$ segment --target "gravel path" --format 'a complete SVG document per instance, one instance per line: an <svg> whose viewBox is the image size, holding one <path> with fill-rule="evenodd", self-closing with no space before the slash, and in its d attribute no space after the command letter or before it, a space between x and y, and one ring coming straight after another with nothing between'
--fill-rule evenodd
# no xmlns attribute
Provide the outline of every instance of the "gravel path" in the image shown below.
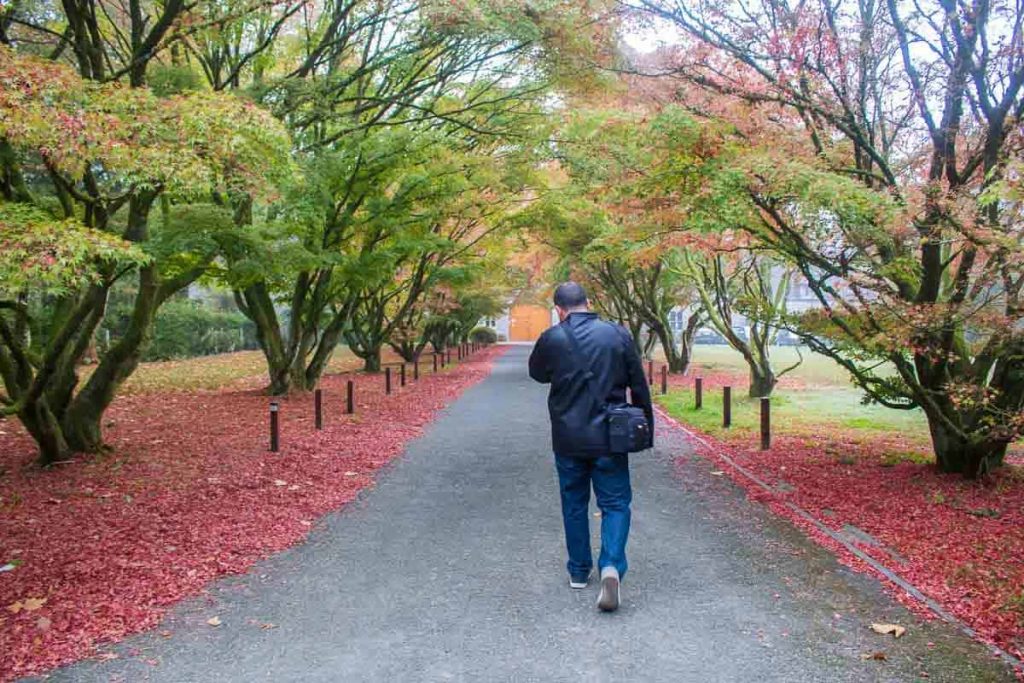
<svg viewBox="0 0 1024 683"><path fill-rule="evenodd" d="M545 404L546 390L526 377L527 347L511 347L487 380L467 391L359 501L321 521L306 543L259 564L247 575L219 581L206 595L179 605L159 629L111 648L118 659L85 662L56 672L50 679L62 681L669 681L673 682L860 681L1010 681L1013 677L982 648L943 624L921 622L883 593L875 580L848 571L788 524L772 517L723 477L710 476L713 465L691 455L679 434L660 429L657 451L633 456L634 525L629 548L630 572L623 586L623 608L609 616L595 611L596 588L571 592L565 583L563 542ZM870 632L871 621L901 623L910 630L899 642ZM216 615L219 628L206 623Z"/></svg>

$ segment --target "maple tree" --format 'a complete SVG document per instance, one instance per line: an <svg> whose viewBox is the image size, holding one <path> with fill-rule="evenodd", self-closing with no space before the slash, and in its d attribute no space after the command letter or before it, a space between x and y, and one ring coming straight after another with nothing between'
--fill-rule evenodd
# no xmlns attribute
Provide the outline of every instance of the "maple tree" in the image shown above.
<svg viewBox="0 0 1024 683"><path fill-rule="evenodd" d="M637 129L646 130L643 116L601 109L579 110L568 116L558 135L559 143L554 155L565 177L552 179L548 193L527 212L525 220L539 230L544 242L560 256L559 276L572 275L588 283L596 308L629 329L640 353L648 356L655 342L659 341L671 373L685 373L692 351L693 337L705 317L693 291L675 266L681 253L677 245L659 238L658 233L676 228L677 213L665 210L664 200L641 186L655 156L645 134L637 135ZM686 321L676 339L669 317L674 308L686 309Z"/></svg>
<svg viewBox="0 0 1024 683"><path fill-rule="evenodd" d="M498 245L510 211L516 208L531 179L531 149L515 148L509 139L491 137L467 146L446 139L427 146L421 135L422 155L413 166L407 154L395 185L382 178L379 189L386 199L376 197L367 204L365 221L361 223L346 247L354 256L346 270L356 278L346 287L353 311L343 334L351 350L365 360L368 370L379 369L380 348L407 323L431 288L444 284L465 288L476 281L491 248ZM458 320L460 314L474 309L458 305L450 314ZM468 332L461 320L458 332ZM363 221L361 211L355 220Z"/></svg>
<svg viewBox="0 0 1024 683"><path fill-rule="evenodd" d="M613 239L611 244L599 241L587 246L579 263L586 279L594 285L598 307L612 319L617 320L626 326L648 357L655 342L661 345L670 373L685 373L690 363L695 333L705 320L704 307L695 304L694 293L673 265L680 255L676 250L661 250L653 257L649 245L628 243ZM671 311L676 307L689 308L685 313L686 320L677 340L669 319Z"/></svg>
<svg viewBox="0 0 1024 683"><path fill-rule="evenodd" d="M776 261L748 249L705 248L683 251L678 268L697 293L708 322L743 358L749 369L748 393L750 397L766 397L771 395L779 379L799 366L799 362L779 370L774 367L771 358L771 349L776 343L786 317L786 299L793 274ZM746 324L742 332L737 326L737 313L744 315Z"/></svg>
<svg viewBox="0 0 1024 683"><path fill-rule="evenodd" d="M1001 464L1008 444L1021 434L1024 394L1021 320L1020 215L1011 188L1024 102L1024 61L1021 57L1022 13L1011 3L987 1L911 4L900 2L810 2L794 8L776 0L762 0L747 7L641 0L630 3L634 10L674 25L687 39L668 53L669 66L659 72L734 105L734 115L751 116L765 126L749 140L765 144L738 164L735 189L755 202L759 218L752 233L800 270L823 308L800 322L809 344L843 364L871 399L896 409L921 408L928 418L937 461L942 470L977 476Z"/></svg>
<svg viewBox="0 0 1024 683"><path fill-rule="evenodd" d="M6 391L5 412L17 414L39 442L42 463L64 460L73 451L94 451L102 445L101 418L122 382L135 368L151 334L154 315L163 301L205 273L235 229L229 213L214 204L194 202L205 193L264 189L289 171L289 140L283 129L262 110L236 99L200 93L162 99L143 89L85 81L66 66L35 58L18 56L0 47L0 135L11 153L4 173L5 233L36 255L24 263L34 274L32 279L8 277L4 281L4 332L0 352ZM115 283L131 275L138 279L131 320L124 335L109 347L88 379L79 387L78 367L105 312L108 294ZM38 180L31 186L24 180L26 167ZM159 206L158 220L149 215Z"/></svg>
<svg viewBox="0 0 1024 683"><path fill-rule="evenodd" d="M720 186L726 147L735 131L718 123L700 123L676 105L644 107L639 113L605 112L580 117L563 132L564 160L569 175L600 218L587 214L575 231L570 222L562 221L560 238L553 244L596 285L600 304L612 318L624 321L638 339L646 329L660 342L672 372L684 372L689 362L694 334L701 325L710 324L750 365L750 396L769 396L779 377L795 368L774 369L769 355L782 327L787 325L786 300L793 269L757 249L743 231L758 222L756 208L730 185ZM674 308L685 318L676 341L668 318Z"/></svg>
<svg viewBox="0 0 1024 683"><path fill-rule="evenodd" d="M442 352L447 348L460 342L469 341L471 332L482 318L498 316L505 307L508 287L501 279L493 276L456 286L443 286L434 290L427 298L426 314L422 320L418 336L420 349L429 343L435 353Z"/></svg>
<svg viewBox="0 0 1024 683"><path fill-rule="evenodd" d="M509 150L526 149L540 115L537 106L579 51L594 49L599 42L578 40L604 27L589 20L592 3L556 1L525 9L512 3L421 3L357 1L316 6L293 17L306 38L299 43L283 41L259 56L262 66L243 69L252 79L252 93L270 105L294 133L306 175L305 186L287 196L286 205L274 210L286 224L276 243L290 258L268 270L262 267L268 246L237 253L235 272L229 280L241 310L255 322L267 361L272 394L314 387L336 345L343 339L366 358L367 369L377 368L381 346L417 327L410 321L430 285L453 274L450 251L465 252L476 240L462 209L449 198L436 204L432 234L422 233L423 216L400 215L427 206L387 192L440 190L453 173L472 174L452 169L452 155L463 155L466 169L486 163L500 165ZM492 197L505 202L506 180L493 175ZM226 39L222 35L196 47L203 50L234 48L208 42ZM436 214L442 205L452 212L447 219ZM439 251L427 248L430 242L450 245ZM482 186L468 196L485 199ZM226 81L211 76L213 88ZM237 75L228 80L244 84Z"/></svg>

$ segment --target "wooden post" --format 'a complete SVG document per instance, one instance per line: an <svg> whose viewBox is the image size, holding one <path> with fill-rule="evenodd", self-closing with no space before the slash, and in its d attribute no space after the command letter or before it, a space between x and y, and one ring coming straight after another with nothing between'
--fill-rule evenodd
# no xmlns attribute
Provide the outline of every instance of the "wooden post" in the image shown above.
<svg viewBox="0 0 1024 683"><path fill-rule="evenodd" d="M391 367L387 366L385 369L385 390L387 395L391 395Z"/></svg>
<svg viewBox="0 0 1024 683"><path fill-rule="evenodd" d="M320 430L323 428L322 410L322 390L318 387L314 393L315 423L315 429Z"/></svg>
<svg viewBox="0 0 1024 683"><path fill-rule="evenodd" d="M273 400L270 404L270 452L279 452L279 421L278 417L279 413L279 403Z"/></svg>
<svg viewBox="0 0 1024 683"><path fill-rule="evenodd" d="M701 377L697 377L695 380L695 409L700 409L702 406L702 395L703 381Z"/></svg>
<svg viewBox="0 0 1024 683"><path fill-rule="evenodd" d="M661 394L663 395L667 394L668 382L668 365L663 365L661 369Z"/></svg>
<svg viewBox="0 0 1024 683"><path fill-rule="evenodd" d="M413 380L418 382L419 378L419 356L417 355L414 361L413 368Z"/></svg>
<svg viewBox="0 0 1024 683"><path fill-rule="evenodd" d="M433 373L437 374L438 370L438 355L436 351L433 354Z"/></svg>
<svg viewBox="0 0 1024 683"><path fill-rule="evenodd" d="M402 363L400 367L400 386L405 388L406 384L406 364Z"/></svg>
<svg viewBox="0 0 1024 683"><path fill-rule="evenodd" d="M354 382L348 379L346 389L346 410L347 414L354 414Z"/></svg>
<svg viewBox="0 0 1024 683"><path fill-rule="evenodd" d="M731 387L726 385L723 389L723 427L728 429L731 425Z"/></svg>
<svg viewBox="0 0 1024 683"><path fill-rule="evenodd" d="M760 398L761 415L761 450L769 450L771 446L770 417L770 398L766 397Z"/></svg>
<svg viewBox="0 0 1024 683"><path fill-rule="evenodd" d="M447 350L446 366L451 365L451 349L450 346Z"/></svg>
<svg viewBox="0 0 1024 683"><path fill-rule="evenodd" d="M648 362L648 383L651 387L654 385L653 370L653 360Z"/></svg>

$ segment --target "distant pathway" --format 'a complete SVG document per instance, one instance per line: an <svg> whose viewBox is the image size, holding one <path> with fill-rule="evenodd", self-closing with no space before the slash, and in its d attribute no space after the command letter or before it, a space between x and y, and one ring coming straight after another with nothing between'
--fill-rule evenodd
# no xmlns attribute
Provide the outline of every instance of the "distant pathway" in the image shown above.
<svg viewBox="0 0 1024 683"><path fill-rule="evenodd" d="M466 392L359 501L320 522L306 543L258 565L247 575L218 582L209 595L183 603L161 627L117 646L118 659L86 662L57 672L51 680L70 681L449 681L621 681L710 682L907 681L924 680L957 682L1013 680L983 649L940 624L922 624L886 596L874 580L848 571L786 523L772 518L723 477L709 476L712 465L691 455L679 435L660 429L657 451L634 456L634 531L629 545L631 570L623 586L624 608L611 616L596 612L596 588L572 592L567 587L555 475L550 453L544 387L531 383L524 370L529 347L512 347L488 379ZM909 634L898 641L868 631L872 620L908 625ZM863 657L882 651L885 661ZM680 456L681 474L672 464ZM216 615L221 626L206 623Z"/></svg>

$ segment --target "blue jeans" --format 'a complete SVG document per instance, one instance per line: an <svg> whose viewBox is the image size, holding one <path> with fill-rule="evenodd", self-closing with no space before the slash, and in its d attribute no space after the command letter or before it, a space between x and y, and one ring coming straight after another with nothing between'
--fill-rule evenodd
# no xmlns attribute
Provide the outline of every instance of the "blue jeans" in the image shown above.
<svg viewBox="0 0 1024 683"><path fill-rule="evenodd" d="M632 498L627 455L610 455L592 459L554 455L559 478L563 518L568 556L567 569L572 577L587 576L593 567L589 525L589 507L590 489L592 484L601 514L601 549L598 561L599 570L612 565L618 570L620 577L625 575L627 568L625 551L631 520L630 506Z"/></svg>

